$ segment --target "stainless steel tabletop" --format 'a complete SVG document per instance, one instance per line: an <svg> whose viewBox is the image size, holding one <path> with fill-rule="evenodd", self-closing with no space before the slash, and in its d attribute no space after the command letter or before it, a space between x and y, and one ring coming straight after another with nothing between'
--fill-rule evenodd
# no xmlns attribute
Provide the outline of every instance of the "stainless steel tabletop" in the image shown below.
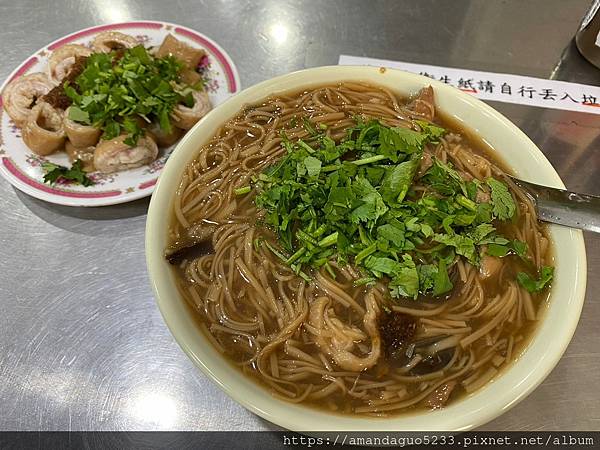
<svg viewBox="0 0 600 450"><path fill-rule="evenodd" d="M159 313L149 285L144 259L144 229L148 199L119 206L89 209L62 207L36 200L16 190L2 179L0 183L0 430L239 430L276 429L227 397L190 362L171 337ZM591 0L481 1L280 1L88 0L0 1L0 78L6 77L14 67L39 48L65 34L100 23L146 19L174 22L199 30L219 42L236 61L244 88L276 75L307 67L336 64L340 53L543 77L600 85L600 71L581 58L571 41ZM586 233L589 276L586 302L576 335L559 365L539 388L519 405L483 428L489 430L600 430L600 326L600 236ZM570 189L600 195L600 116L497 103L493 105L524 130L545 153Z"/></svg>

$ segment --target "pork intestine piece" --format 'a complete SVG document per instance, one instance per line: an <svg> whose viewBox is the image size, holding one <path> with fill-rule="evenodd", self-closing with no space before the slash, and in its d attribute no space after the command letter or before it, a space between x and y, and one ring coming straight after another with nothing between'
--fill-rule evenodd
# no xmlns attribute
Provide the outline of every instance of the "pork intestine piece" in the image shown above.
<svg viewBox="0 0 600 450"><path fill-rule="evenodd" d="M205 91L194 91L192 94L194 100L194 104L191 108L181 104L176 105L171 115L174 125L185 130L189 130L193 126L210 111L212 107L208 95Z"/></svg>
<svg viewBox="0 0 600 450"><path fill-rule="evenodd" d="M71 68L75 63L77 57L87 57L93 52L88 48L82 45L76 44L67 44L52 52L49 58L48 67L48 71L49 79L56 84L60 83L69 72Z"/></svg>
<svg viewBox="0 0 600 450"><path fill-rule="evenodd" d="M381 353L381 340L377 326L377 317L380 312L374 294L370 293L366 297L366 312L363 317L363 323L364 331L355 326L346 324L336 317L334 310L331 306L331 299L327 297L320 297L311 304L309 316L309 322L316 332L315 342L319 348L330 356L341 369L358 372L373 367L377 362ZM356 343L366 341L368 336L371 341L371 351L365 356L359 356L353 353Z"/></svg>
<svg viewBox="0 0 600 450"><path fill-rule="evenodd" d="M202 49L194 48L179 40L172 35L168 34L158 49L155 56L161 58L161 57L172 56L182 62L191 70L196 70L204 56L206 56L206 52Z"/></svg>
<svg viewBox="0 0 600 450"><path fill-rule="evenodd" d="M133 37L123 33L111 31L107 31L98 34L93 40L91 45L94 51L104 53L108 53L114 50L126 48L132 48L140 44L134 37Z"/></svg>
<svg viewBox="0 0 600 450"><path fill-rule="evenodd" d="M83 147L95 146L98 142L102 131L98 128L89 125L81 124L69 119L69 114L70 108L65 111L64 126L66 134L70 142L76 147L82 148Z"/></svg>
<svg viewBox="0 0 600 450"><path fill-rule="evenodd" d="M480 278L485 279L489 278L496 275L501 269L503 264L500 258L488 255L482 256L479 270L479 274Z"/></svg>
<svg viewBox="0 0 600 450"><path fill-rule="evenodd" d="M22 137L25 144L35 153L44 156L48 155L63 147L65 142L66 136L63 125L63 121L64 111L53 108L49 103L41 102L32 109L22 130Z"/></svg>
<svg viewBox="0 0 600 450"><path fill-rule="evenodd" d="M415 113L428 121L432 121L435 115L435 111L434 92L432 86L427 86L429 87L422 88L412 102L408 105L408 109L412 110Z"/></svg>
<svg viewBox="0 0 600 450"><path fill-rule="evenodd" d="M173 145L181 136L183 132L180 128L173 126L171 128L171 132L167 134L162 130L158 124L153 123L148 132L150 136L154 138L159 147L167 147Z"/></svg>
<svg viewBox="0 0 600 450"><path fill-rule="evenodd" d="M72 144L68 139L65 144L65 150L69 158L72 163L78 160L82 161L82 167L85 172L91 172L95 171L94 162L94 158L95 146L77 147Z"/></svg>
<svg viewBox="0 0 600 450"><path fill-rule="evenodd" d="M148 136L140 137L136 145L132 147L124 143L128 135L121 135L116 138L105 141L101 141L96 148L94 154L94 165L97 170L104 173L110 173L135 168L149 163L155 160L158 154L158 148L154 140Z"/></svg>
<svg viewBox="0 0 600 450"><path fill-rule="evenodd" d="M35 104L39 98L47 94L53 87L53 85L45 73L33 73L13 80L7 85L2 94L3 102L3 106L8 115L19 128L23 127Z"/></svg>

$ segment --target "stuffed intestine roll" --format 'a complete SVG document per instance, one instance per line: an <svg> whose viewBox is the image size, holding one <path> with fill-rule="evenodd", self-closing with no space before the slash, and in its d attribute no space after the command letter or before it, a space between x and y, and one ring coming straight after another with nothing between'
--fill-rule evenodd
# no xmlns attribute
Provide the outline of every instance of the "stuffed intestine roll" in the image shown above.
<svg viewBox="0 0 600 450"><path fill-rule="evenodd" d="M4 90L2 96L4 109L10 117L19 128L23 127L37 100L48 93L53 87L53 85L45 73L33 73L21 77L10 82Z"/></svg>
<svg viewBox="0 0 600 450"><path fill-rule="evenodd" d="M155 160L158 154L158 148L155 141L149 136L140 137L136 145L132 147L123 142L127 137L127 135L122 135L111 140L101 141L96 148L94 154L94 165L97 170L104 173L108 173L135 168L149 163Z"/></svg>
<svg viewBox="0 0 600 450"><path fill-rule="evenodd" d="M44 156L48 155L63 147L65 142L66 136L63 125L63 121L64 111L53 108L50 104L44 102L40 102L32 109L22 130L22 137L25 144L35 153Z"/></svg>
<svg viewBox="0 0 600 450"><path fill-rule="evenodd" d="M102 131L98 128L89 125L81 124L69 119L69 108L65 113L64 128L69 141L76 147L84 147L95 146L98 142Z"/></svg>
<svg viewBox="0 0 600 450"><path fill-rule="evenodd" d="M195 48L190 46L174 37L173 35L169 34L165 38L155 54L159 58L171 55L180 61L181 61L191 70L195 70L198 66L205 55L206 57L206 52L202 49Z"/></svg>
<svg viewBox="0 0 600 450"><path fill-rule="evenodd" d="M94 162L94 158L95 146L77 147L72 144L68 139L65 144L65 150L69 158L72 163L78 160L82 160L83 170L87 172L92 172L95 170L93 162Z"/></svg>
<svg viewBox="0 0 600 450"><path fill-rule="evenodd" d="M72 66L75 64L77 57L88 57L92 52L90 49L82 45L76 44L67 44L53 51L49 59L48 68L50 80L57 84L61 82L69 72Z"/></svg>
<svg viewBox="0 0 600 450"><path fill-rule="evenodd" d="M119 32L107 31L98 34L92 42L92 47L96 52L107 53L111 51L126 48L133 48L140 43L133 37Z"/></svg>
<svg viewBox="0 0 600 450"><path fill-rule="evenodd" d="M212 107L208 95L205 91L194 91L192 94L194 100L194 104L191 108L183 104L178 104L174 109L171 115L172 120L174 125L185 130L188 130L210 111Z"/></svg>
<svg viewBox="0 0 600 450"><path fill-rule="evenodd" d="M153 124L148 131L154 139L159 147L167 147L173 145L181 136L183 132L180 128L173 126L171 128L171 132L167 133L162 130L158 124Z"/></svg>

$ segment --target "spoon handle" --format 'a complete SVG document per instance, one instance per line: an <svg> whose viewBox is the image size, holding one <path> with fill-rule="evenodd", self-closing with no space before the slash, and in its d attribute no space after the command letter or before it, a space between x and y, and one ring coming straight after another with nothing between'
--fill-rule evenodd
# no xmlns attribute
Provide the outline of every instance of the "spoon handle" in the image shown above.
<svg viewBox="0 0 600 450"><path fill-rule="evenodd" d="M531 196L536 206L540 220L574 228L582 229L598 233L600 233L600 197L586 194L581 194L560 189L543 186L528 182L512 177L510 177L515 183L526 191Z"/></svg>

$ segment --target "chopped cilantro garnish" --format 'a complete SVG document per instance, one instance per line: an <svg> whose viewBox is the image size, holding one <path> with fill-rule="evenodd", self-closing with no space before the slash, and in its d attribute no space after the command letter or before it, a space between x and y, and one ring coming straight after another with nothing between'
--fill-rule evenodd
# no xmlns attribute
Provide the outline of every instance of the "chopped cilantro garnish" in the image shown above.
<svg viewBox="0 0 600 450"><path fill-rule="evenodd" d="M69 118L74 121L100 128L103 132L103 139L111 139L125 132L128 136L124 142L129 145L134 145L145 132L139 121L156 122L165 133L171 132L170 114L178 103L182 103L189 107L194 106L192 91L202 86L188 86L182 82L180 77L184 64L171 56L159 58L150 55L142 45L129 49L116 51L109 53L94 53L87 58L85 68L73 83L64 85L64 91L73 103L69 111Z"/></svg>
<svg viewBox="0 0 600 450"><path fill-rule="evenodd" d="M436 296L440 295L449 291L453 288L453 285L449 278L448 274L445 260L443 258L438 261L437 273L435 274L433 290L432 295Z"/></svg>
<svg viewBox="0 0 600 450"><path fill-rule="evenodd" d="M524 272L519 272L517 275L517 281L526 289L530 292L533 293L542 291L551 281L553 277L554 271L554 267L548 266L543 266L539 274L539 278L536 279L531 277L530 275Z"/></svg>
<svg viewBox="0 0 600 450"><path fill-rule="evenodd" d="M337 143L323 133L323 127L316 127L307 119L303 119L303 125L310 135L309 140L292 142L282 133L282 146L287 152L282 159L254 178L255 203L263 213L262 220L278 237L278 248L265 242L271 251L305 279L308 275L301 269L322 267L334 276L329 262L335 260L339 264L352 263L362 271L361 277L353 283L357 286L371 284L379 279L386 278L391 296L417 298L418 294L440 296L454 289L449 272L457 258L463 258L477 266L484 248L492 256L504 256L512 252L525 258L527 250L526 243L509 240L498 234L492 221L509 221L517 211L508 186L492 177L484 181L463 179L450 163L445 163L431 155L432 164L419 178L420 189L415 189L415 180L427 144L439 142L446 130L436 125L416 120L414 129L389 127L375 120L364 122L359 119L345 139ZM236 189L236 194L247 193L251 187Z"/></svg>
<svg viewBox="0 0 600 450"><path fill-rule="evenodd" d="M44 170L45 174L43 179L45 183L54 184L59 181L70 182L74 184L79 184L85 186L92 186L94 183L83 170L82 161L78 159L72 164L71 168L69 168L49 162L44 162L42 165L42 169Z"/></svg>
<svg viewBox="0 0 600 450"><path fill-rule="evenodd" d="M238 188L234 190L235 195L239 195L238 196L246 194L250 192L251 191L251 187L249 186L243 186L245 187Z"/></svg>
<svg viewBox="0 0 600 450"><path fill-rule="evenodd" d="M70 106L72 107L69 110L69 119L70 119L77 122L90 125L90 121L88 112L84 111L78 107L74 106Z"/></svg>
<svg viewBox="0 0 600 450"><path fill-rule="evenodd" d="M516 208L513 198L507 187L504 183L493 178L488 178L486 181L487 185L491 188L491 197L493 209L493 213L499 220L509 220L514 216Z"/></svg>
<svg viewBox="0 0 600 450"><path fill-rule="evenodd" d="M518 240L514 240L506 243L497 243L493 242L488 244L487 253L489 256L503 257L511 253L515 254L525 260L527 259L527 253L528 247L526 243Z"/></svg>

